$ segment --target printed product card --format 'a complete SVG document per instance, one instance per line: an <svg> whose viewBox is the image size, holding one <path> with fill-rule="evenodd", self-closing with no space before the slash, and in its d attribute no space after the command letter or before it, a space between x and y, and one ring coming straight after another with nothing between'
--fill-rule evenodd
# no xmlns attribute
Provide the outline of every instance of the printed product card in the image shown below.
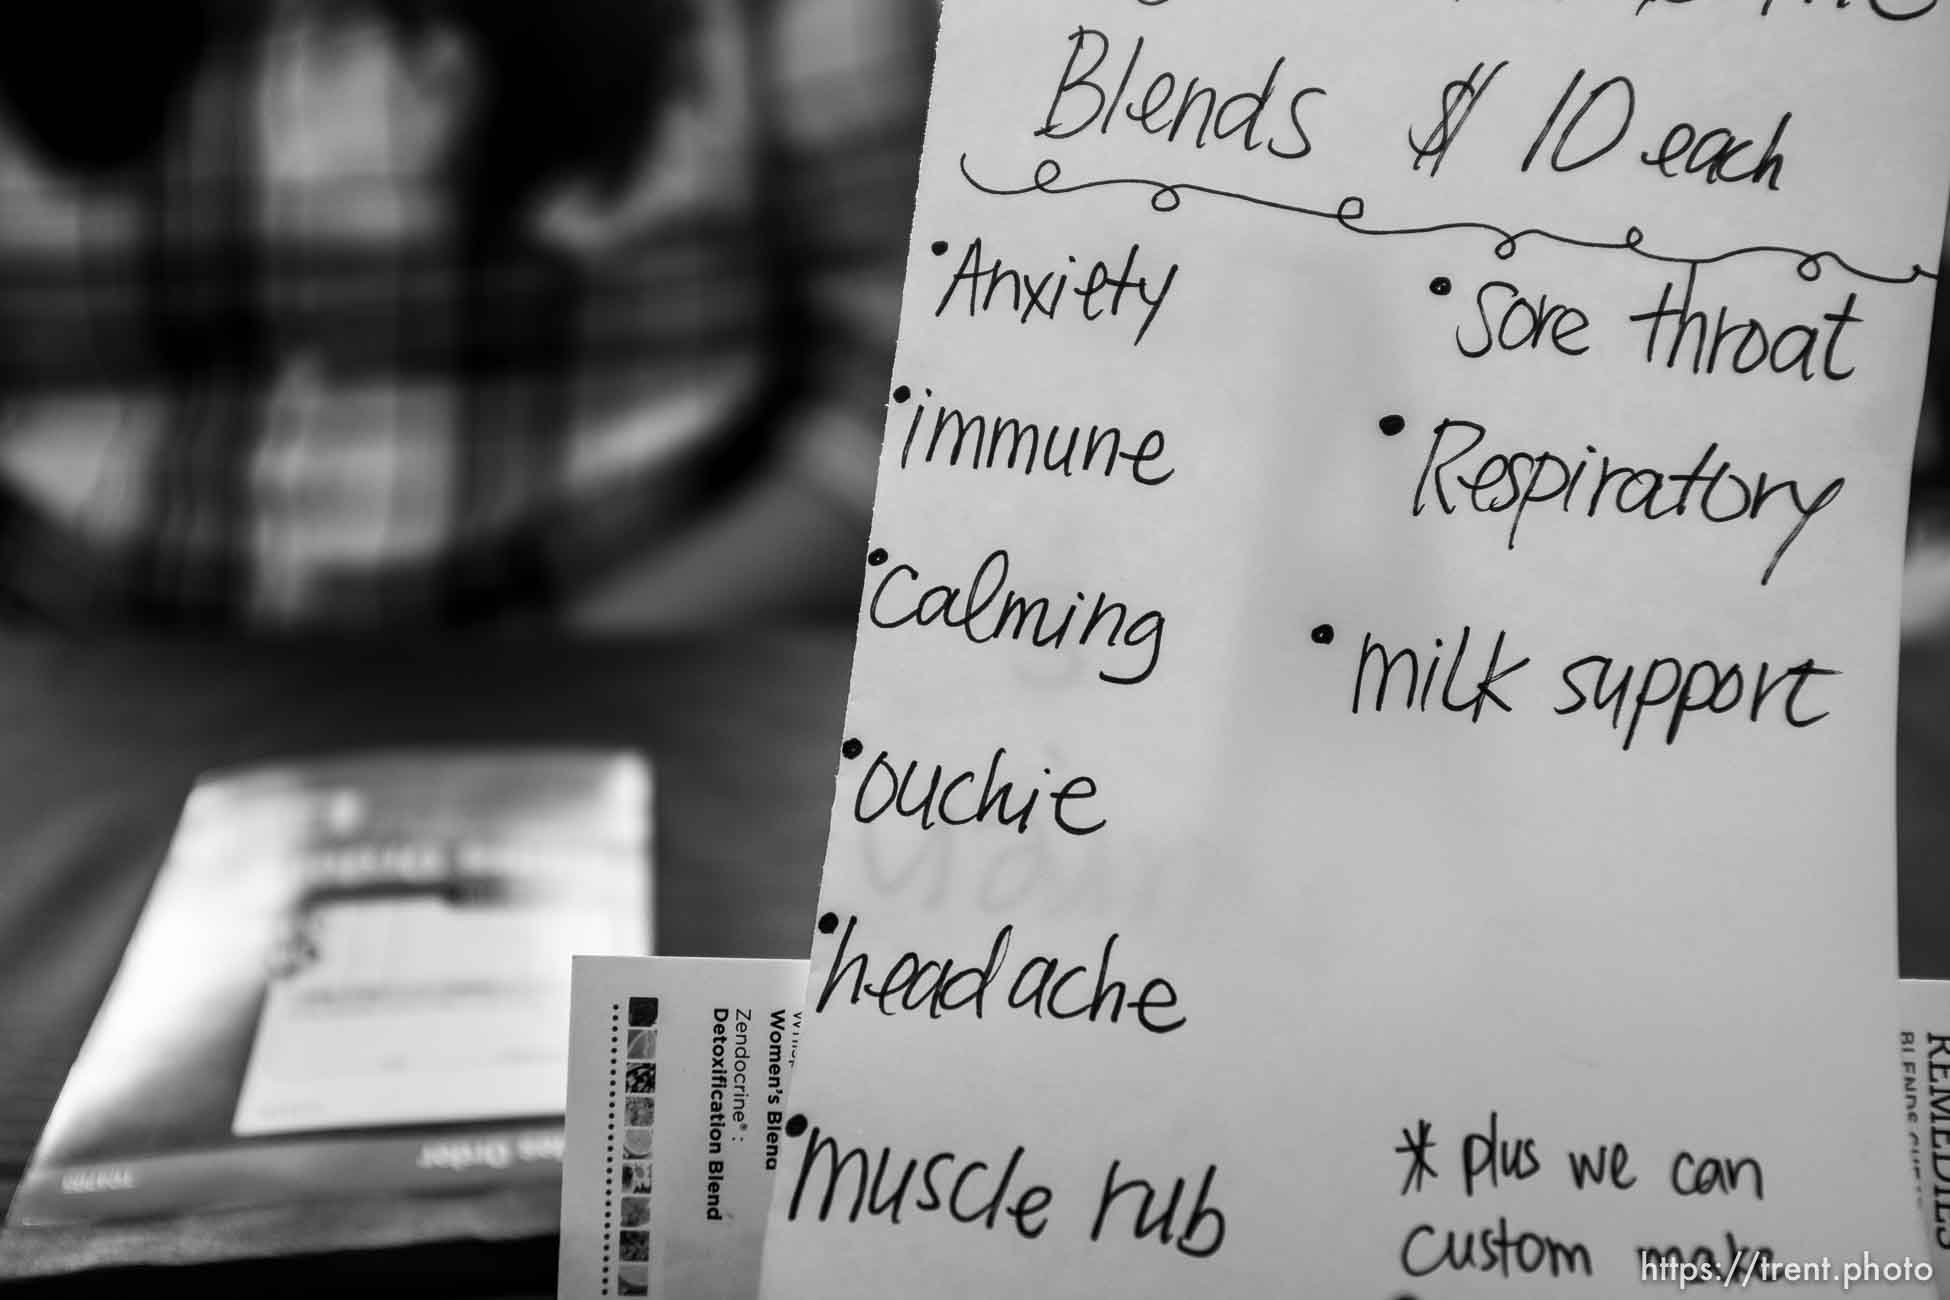
<svg viewBox="0 0 1950 1300"><path fill-rule="evenodd" d="M1950 981L1902 980L1902 1028L1900 1036L1904 1111L1909 1130L1911 1171L1916 1181L1918 1200L1931 1250L1933 1273L1940 1298L1950 1300Z"/></svg>
<svg viewBox="0 0 1950 1300"><path fill-rule="evenodd" d="M785 1095L796 1051L808 963L804 961L587 957L574 960L559 1282L560 1300L621 1296L660 1296L686 1300L751 1300L757 1293L767 1209L786 1137Z"/></svg>

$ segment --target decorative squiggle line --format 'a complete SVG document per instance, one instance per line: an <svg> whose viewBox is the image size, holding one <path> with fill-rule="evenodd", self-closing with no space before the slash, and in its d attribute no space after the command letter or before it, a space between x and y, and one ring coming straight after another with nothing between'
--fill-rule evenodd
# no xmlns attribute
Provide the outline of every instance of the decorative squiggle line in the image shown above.
<svg viewBox="0 0 1950 1300"><path fill-rule="evenodd" d="M997 197L1017 197L1036 193L1061 196L1097 189L1135 186L1150 189L1149 204L1159 214L1177 211L1187 193L1230 200L1289 214L1330 220L1351 233L1377 237L1424 235L1457 231L1479 231L1497 236L1493 251L1498 260L1513 259L1522 240L1535 239L1595 251L1626 251L1653 262L1677 266L1702 267L1753 255L1782 255L1796 259L1795 272L1806 283L1822 278L1825 261L1860 279L1895 286L1939 278L1936 273L1914 264L1907 275L1882 275L1857 267L1832 250L1815 252L1779 245L1748 246L1705 257L1688 257L1651 251L1644 247L1645 232L1631 225L1618 241L1583 239L1539 228L1512 231L1490 222L1458 221L1406 227L1384 227L1361 224L1366 216L1366 199L1350 194L1331 209L1315 208L1188 182L1168 182L1138 177L1114 177L1063 184L1061 164L1050 158L1038 162L1031 183L1015 188L989 186L971 173L966 152L960 158L961 175L975 190Z"/></svg>

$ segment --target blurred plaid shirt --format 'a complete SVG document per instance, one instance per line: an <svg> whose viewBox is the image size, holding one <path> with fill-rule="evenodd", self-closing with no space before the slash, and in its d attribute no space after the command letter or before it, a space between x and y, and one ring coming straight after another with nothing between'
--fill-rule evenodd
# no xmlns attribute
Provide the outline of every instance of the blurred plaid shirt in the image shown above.
<svg viewBox="0 0 1950 1300"><path fill-rule="evenodd" d="M437 163L455 125L438 80L408 58L397 32L344 6L292 3L207 59L151 167L118 183L72 179L41 163L0 111L0 592L15 609L64 620L164 619L208 625L347 626L455 621L515 606L544 609L642 553L754 468L791 475L862 518L870 506L915 178L934 6L922 0L705 0L697 6L696 75L651 130L645 163L613 203L565 197L534 214L537 254L470 270L456 257Z"/></svg>

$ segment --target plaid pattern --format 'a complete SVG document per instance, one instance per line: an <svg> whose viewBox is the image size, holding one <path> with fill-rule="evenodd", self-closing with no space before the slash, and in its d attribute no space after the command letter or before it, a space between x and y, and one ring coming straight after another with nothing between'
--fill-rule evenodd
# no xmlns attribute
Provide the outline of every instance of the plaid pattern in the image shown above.
<svg viewBox="0 0 1950 1300"><path fill-rule="evenodd" d="M0 596L19 609L62 620L144 618L259 627L449 622L516 606L544 608L656 542L748 473L796 474L846 510L865 513L871 497L914 184L935 6L925 0L697 0L694 75L654 126L646 161L620 197L543 204L520 251L481 256L464 248L435 168L460 119L441 82L378 17L324 1L280 4L214 47L151 163L114 182L78 181L44 166L0 113Z"/></svg>

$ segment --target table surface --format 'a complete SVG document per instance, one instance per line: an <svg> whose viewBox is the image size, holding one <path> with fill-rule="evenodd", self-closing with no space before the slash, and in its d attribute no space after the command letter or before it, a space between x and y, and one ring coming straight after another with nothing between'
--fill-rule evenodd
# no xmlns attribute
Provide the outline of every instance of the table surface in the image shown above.
<svg viewBox="0 0 1950 1300"><path fill-rule="evenodd" d="M640 749L656 766L656 941L659 952L693 955L804 956L808 950L845 702L851 636L809 629L682 645L506 640L395 645L149 641L106 643L0 637L0 1205L9 1193L111 976L194 777L212 768L374 747L573 745ZM1905 975L1950 978L1950 799L1950 640L1905 646L1897 752L1902 964Z"/></svg>
<svg viewBox="0 0 1950 1300"><path fill-rule="evenodd" d="M655 940L659 953L712 956L806 956L809 946L844 710L851 636L837 631L762 632L710 643L640 644L505 640L395 645L154 641L116 642L0 638L0 1207L4 1205L114 971L194 778L213 768L378 747L569 745L635 748L655 766Z"/></svg>

